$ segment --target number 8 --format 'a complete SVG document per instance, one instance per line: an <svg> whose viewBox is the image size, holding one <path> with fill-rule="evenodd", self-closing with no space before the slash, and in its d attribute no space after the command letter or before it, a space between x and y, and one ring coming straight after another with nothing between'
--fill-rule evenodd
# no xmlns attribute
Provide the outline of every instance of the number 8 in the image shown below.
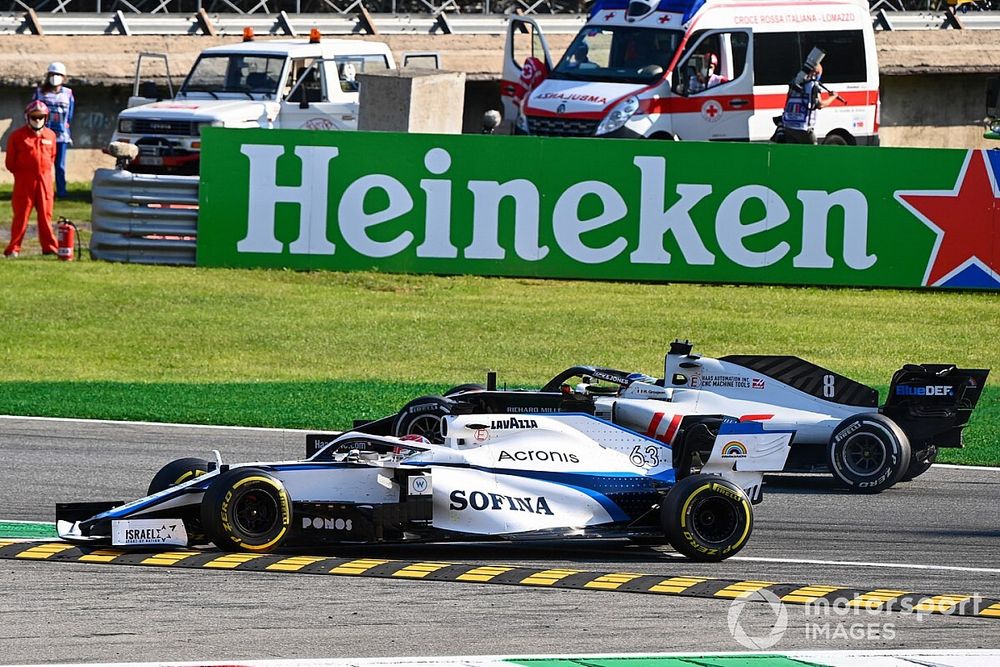
<svg viewBox="0 0 1000 667"><path fill-rule="evenodd" d="M831 374L826 374L823 379L823 396L826 398L833 398L835 395L835 377Z"/></svg>

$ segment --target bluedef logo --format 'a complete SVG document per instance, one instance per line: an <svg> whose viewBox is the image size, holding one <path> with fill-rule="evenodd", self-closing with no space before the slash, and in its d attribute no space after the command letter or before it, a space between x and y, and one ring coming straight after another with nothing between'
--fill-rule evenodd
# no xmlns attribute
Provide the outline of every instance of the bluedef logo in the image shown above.
<svg viewBox="0 0 1000 667"><path fill-rule="evenodd" d="M510 419L492 420L490 428L497 429L534 429L538 428L538 424L536 420L532 419L526 419L508 418Z"/></svg>
<svg viewBox="0 0 1000 667"><path fill-rule="evenodd" d="M550 515L554 515L545 497L516 497L495 493L486 493L479 491L473 491L469 493L463 490L454 490L450 495L450 510L463 510L470 508L477 511L494 510L505 510Z"/></svg>
<svg viewBox="0 0 1000 667"><path fill-rule="evenodd" d="M901 396L954 396L955 391L954 387L946 385L935 385L919 386L901 385L896 387L896 395Z"/></svg>

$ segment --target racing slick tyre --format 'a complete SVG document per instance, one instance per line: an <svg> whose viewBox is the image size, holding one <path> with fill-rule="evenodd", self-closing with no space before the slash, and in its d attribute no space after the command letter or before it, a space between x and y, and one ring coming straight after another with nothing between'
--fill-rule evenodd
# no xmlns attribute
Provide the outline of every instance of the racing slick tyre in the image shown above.
<svg viewBox="0 0 1000 667"><path fill-rule="evenodd" d="M909 465L900 482L908 482L921 475L927 471L935 462L938 451L936 446L930 445L927 449L920 452L914 452Z"/></svg>
<svg viewBox="0 0 1000 667"><path fill-rule="evenodd" d="M880 414L871 413L857 415L846 419L837 426L832 435L828 447L828 464L835 478L849 487L852 492L865 493L878 493L892 486L904 476L911 462L911 448L905 433L890 419Z"/></svg>
<svg viewBox="0 0 1000 667"><path fill-rule="evenodd" d="M273 551L280 545L290 530L292 518L292 505L290 497L280 480L263 470L255 468L239 468L220 475L205 492L201 508L201 519L210 539L216 546L225 551L248 551L262 553Z"/></svg>
<svg viewBox="0 0 1000 667"><path fill-rule="evenodd" d="M486 387L480 384L472 383L462 384L453 387L444 392L442 396L449 397L458 394L470 391L482 391L486 389Z"/></svg>
<svg viewBox="0 0 1000 667"><path fill-rule="evenodd" d="M418 435L423 437L433 444L440 444L444 442L444 417L452 414L455 403L450 399L438 396L426 396L415 399L404 406L394 419L392 426L392 434L397 437L402 437L408 435Z"/></svg>
<svg viewBox="0 0 1000 667"><path fill-rule="evenodd" d="M711 562L724 560L740 551L749 539L753 525L753 514L750 501L742 489L733 483L718 476L697 474L680 480L668 493L661 507L661 523L670 543L677 551L694 560Z"/></svg>
<svg viewBox="0 0 1000 667"><path fill-rule="evenodd" d="M150 483L146 495L154 494L202 475L209 471L209 462L199 458L183 458L172 461L164 466L155 474Z"/></svg>

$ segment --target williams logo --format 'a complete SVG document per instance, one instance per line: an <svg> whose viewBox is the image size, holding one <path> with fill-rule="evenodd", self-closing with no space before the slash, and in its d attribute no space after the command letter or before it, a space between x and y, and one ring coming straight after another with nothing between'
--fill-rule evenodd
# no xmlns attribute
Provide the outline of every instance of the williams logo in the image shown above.
<svg viewBox="0 0 1000 667"><path fill-rule="evenodd" d="M532 419L525 419L509 418L511 419L492 420L490 428L497 429L533 429L538 428L538 424L536 420Z"/></svg>
<svg viewBox="0 0 1000 667"><path fill-rule="evenodd" d="M450 510L463 510L470 508L477 511L494 510L505 510L550 515L554 515L545 497L516 497L495 493L486 493L479 491L473 491L469 493L463 490L453 490L450 495Z"/></svg>

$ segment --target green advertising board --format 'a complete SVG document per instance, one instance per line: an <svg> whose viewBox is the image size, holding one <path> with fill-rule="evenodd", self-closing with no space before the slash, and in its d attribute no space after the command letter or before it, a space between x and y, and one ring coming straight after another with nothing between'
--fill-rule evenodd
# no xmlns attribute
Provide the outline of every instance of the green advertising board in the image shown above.
<svg viewBox="0 0 1000 667"><path fill-rule="evenodd" d="M256 267L629 280L1000 289L1000 205L997 187L1000 153L992 151L765 145L466 135L204 129L197 258L200 266Z"/></svg>

